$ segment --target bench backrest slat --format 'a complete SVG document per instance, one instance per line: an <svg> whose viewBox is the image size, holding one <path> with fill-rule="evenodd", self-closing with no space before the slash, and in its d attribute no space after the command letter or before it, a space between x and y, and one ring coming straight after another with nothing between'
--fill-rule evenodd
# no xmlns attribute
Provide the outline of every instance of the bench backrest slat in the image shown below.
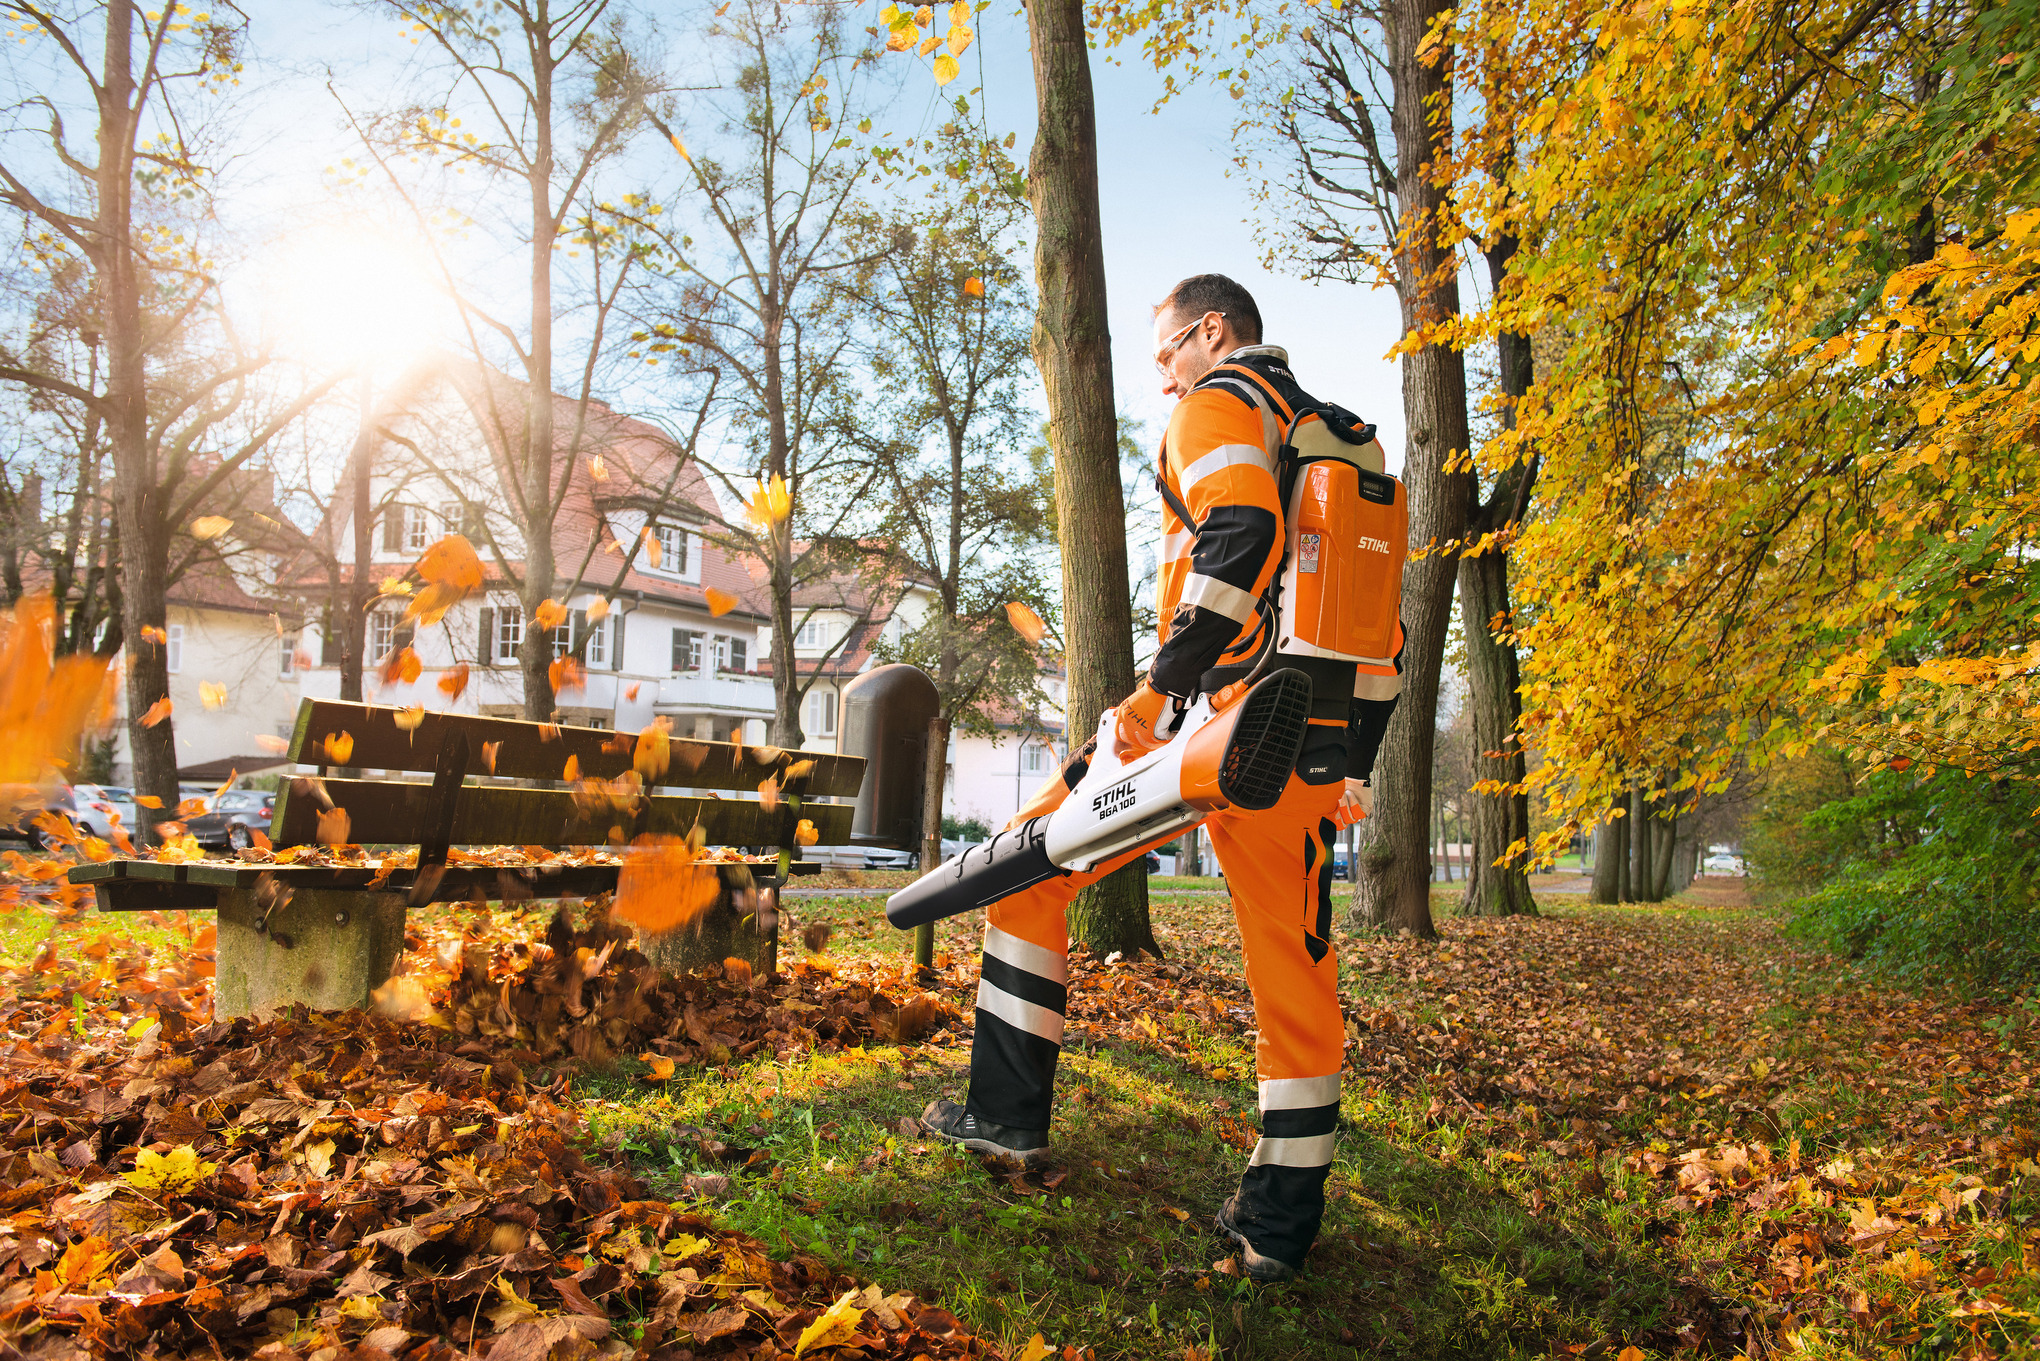
<svg viewBox="0 0 2040 1361"><path fill-rule="evenodd" d="M560 782L571 756L582 778L613 779L632 769L637 734L509 719L426 711L413 730L398 726L399 708L310 698L302 700L288 756L298 763L377 770L432 772L448 738L458 731L469 741L468 775ZM865 763L857 757L799 752L781 757L775 748L671 738L669 768L653 783L686 788L753 790L794 763L812 762L809 772L786 788L795 793L839 797L857 795ZM327 738L346 733L352 745L344 764L328 754ZM493 749L493 767L483 756L488 745Z"/></svg>
<svg viewBox="0 0 2040 1361"><path fill-rule="evenodd" d="M798 818L814 822L821 844L847 844L855 805L807 803L796 813L784 804L768 812L758 800L665 796L649 797L635 818L620 809L578 800L573 792L497 786L464 786L458 792L449 836L453 845L601 846L610 843L610 828L620 826L626 839L644 833L680 836L699 825L709 845L790 845ZM322 783L330 800L348 813L347 841L369 844L417 843L435 811L435 789L422 783L327 778ZM291 790L279 800L270 836L278 847L318 842L320 803Z"/></svg>

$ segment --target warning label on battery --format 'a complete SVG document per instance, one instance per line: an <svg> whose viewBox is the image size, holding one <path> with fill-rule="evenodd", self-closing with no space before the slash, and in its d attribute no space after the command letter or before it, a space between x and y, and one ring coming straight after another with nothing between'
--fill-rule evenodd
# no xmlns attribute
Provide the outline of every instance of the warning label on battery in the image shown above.
<svg viewBox="0 0 2040 1361"><path fill-rule="evenodd" d="M1303 573L1316 573L1319 569L1319 535L1314 533L1307 533L1299 535L1298 570Z"/></svg>

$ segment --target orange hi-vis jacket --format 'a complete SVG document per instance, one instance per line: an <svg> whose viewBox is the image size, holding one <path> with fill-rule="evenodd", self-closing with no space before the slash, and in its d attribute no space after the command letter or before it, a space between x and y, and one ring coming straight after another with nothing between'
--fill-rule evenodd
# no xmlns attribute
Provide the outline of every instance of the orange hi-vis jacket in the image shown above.
<svg viewBox="0 0 2040 1361"><path fill-rule="evenodd" d="M1161 643L1149 675L1155 689L1182 699L1197 693L1206 670L1235 661L1257 638L1256 605L1281 567L1284 541L1283 512L1275 465L1284 441L1283 423L1311 401L1294 382L1283 348L1249 346L1230 353L1177 404L1164 438L1160 474L1165 500L1157 598ZM1401 689L1395 656L1363 659L1356 668L1353 697L1370 705L1391 706ZM1225 371L1244 366L1262 381Z"/></svg>

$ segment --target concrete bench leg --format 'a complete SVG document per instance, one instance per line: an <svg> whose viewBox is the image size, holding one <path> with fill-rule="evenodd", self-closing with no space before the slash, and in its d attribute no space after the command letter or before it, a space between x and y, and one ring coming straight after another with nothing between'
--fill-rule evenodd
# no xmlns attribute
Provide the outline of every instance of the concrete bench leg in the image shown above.
<svg viewBox="0 0 2040 1361"><path fill-rule="evenodd" d="M215 1017L268 1016L281 1006L300 1003L320 1011L368 1007L372 991L386 982L403 948L407 898L401 893L298 889L288 903L263 921L251 891L223 890L218 898Z"/></svg>
<svg viewBox="0 0 2040 1361"><path fill-rule="evenodd" d="M714 905L703 912L694 922L673 931L644 936L640 943L645 955L656 965L671 973L722 965L730 957L750 963L757 975L769 975L777 969L777 891L768 889L756 894L756 912L746 911L739 896L726 890ZM760 916L768 923L761 929Z"/></svg>

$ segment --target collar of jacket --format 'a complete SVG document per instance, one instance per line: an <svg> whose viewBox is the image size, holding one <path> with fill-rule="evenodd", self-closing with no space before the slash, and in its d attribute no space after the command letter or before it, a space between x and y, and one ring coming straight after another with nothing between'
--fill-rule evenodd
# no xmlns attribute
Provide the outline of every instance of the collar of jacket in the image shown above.
<svg viewBox="0 0 2040 1361"><path fill-rule="evenodd" d="M1254 345L1241 347L1231 352L1219 360L1217 364L1222 365L1257 358L1271 359L1285 366L1289 363L1286 348L1269 345Z"/></svg>

